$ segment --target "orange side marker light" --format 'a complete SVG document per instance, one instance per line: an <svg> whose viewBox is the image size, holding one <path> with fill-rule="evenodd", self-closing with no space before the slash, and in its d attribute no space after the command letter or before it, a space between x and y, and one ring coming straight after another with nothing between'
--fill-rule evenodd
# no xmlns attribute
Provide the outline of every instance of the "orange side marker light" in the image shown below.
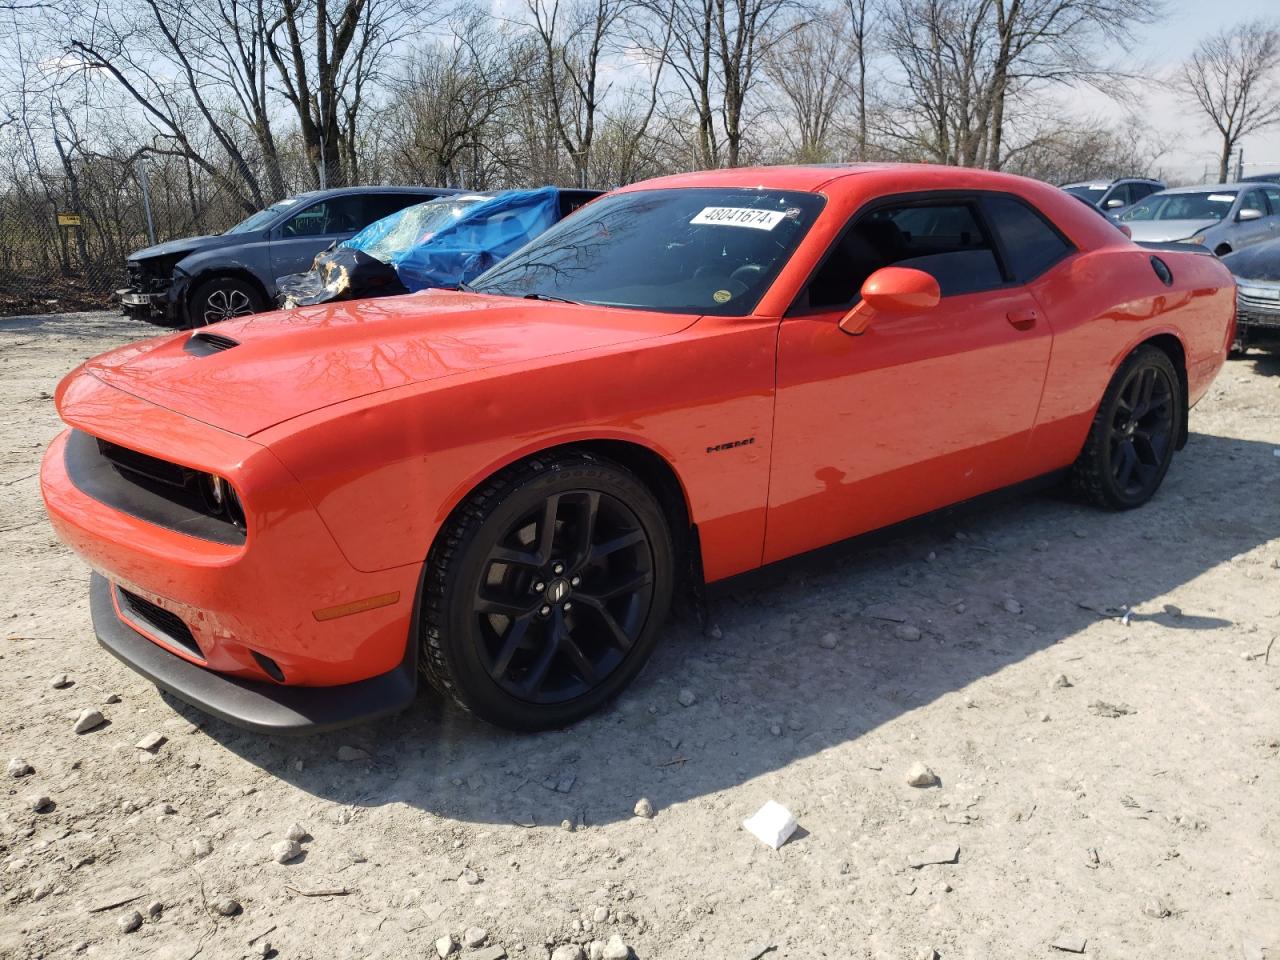
<svg viewBox="0 0 1280 960"><path fill-rule="evenodd" d="M313 611L313 616L316 621L323 622L397 603L400 598L400 591L393 592L366 598L348 603Z"/></svg>

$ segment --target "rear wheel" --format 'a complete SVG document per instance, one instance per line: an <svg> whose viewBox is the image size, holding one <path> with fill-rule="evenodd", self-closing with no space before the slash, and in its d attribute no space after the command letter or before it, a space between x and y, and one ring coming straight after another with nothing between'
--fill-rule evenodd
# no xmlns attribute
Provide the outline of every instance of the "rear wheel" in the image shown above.
<svg viewBox="0 0 1280 960"><path fill-rule="evenodd" d="M217 277L200 284L190 297L188 313L190 327L195 328L230 319L260 312L266 308L265 300L253 285L236 277Z"/></svg>
<svg viewBox="0 0 1280 960"><path fill-rule="evenodd" d="M529 459L496 475L455 510L429 556L423 628L423 668L432 684L484 720L512 729L531 730L562 726L597 710L632 680L651 654L670 604L673 586L673 547L662 508L650 490L625 468L582 452Z"/></svg>
<svg viewBox="0 0 1280 960"><path fill-rule="evenodd" d="M1146 503L1158 489L1168 469L1181 432L1185 410L1178 373L1166 353L1154 346L1143 345L1133 352L1120 367L1105 392L1084 447L1072 470L1073 487L1097 504L1115 509L1130 509Z"/></svg>

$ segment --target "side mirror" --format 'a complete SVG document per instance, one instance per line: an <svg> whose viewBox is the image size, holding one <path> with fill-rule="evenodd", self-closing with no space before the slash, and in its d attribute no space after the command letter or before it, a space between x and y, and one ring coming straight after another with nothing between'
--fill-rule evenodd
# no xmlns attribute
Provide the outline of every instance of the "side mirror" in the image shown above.
<svg viewBox="0 0 1280 960"><path fill-rule="evenodd" d="M1120 198L1114 197L1105 201L1104 206L1105 209L1114 209L1125 206L1124 201Z"/></svg>
<svg viewBox="0 0 1280 960"><path fill-rule="evenodd" d="M890 266L876 271L870 275L861 287L861 300L839 322L840 329L851 335L859 335L866 331L875 313L904 315L929 310L937 305L941 297L938 281L930 274L915 269Z"/></svg>
<svg viewBox="0 0 1280 960"><path fill-rule="evenodd" d="M1257 220L1263 217L1263 212L1256 208L1242 208L1237 215L1237 220L1241 222Z"/></svg>

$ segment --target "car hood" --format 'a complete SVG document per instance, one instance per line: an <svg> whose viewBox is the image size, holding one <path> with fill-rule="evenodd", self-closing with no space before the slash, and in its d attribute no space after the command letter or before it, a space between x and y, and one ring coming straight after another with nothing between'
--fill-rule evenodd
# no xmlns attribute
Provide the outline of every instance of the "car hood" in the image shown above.
<svg viewBox="0 0 1280 960"><path fill-rule="evenodd" d="M1120 222L1129 227L1134 241L1160 242L1181 240L1189 237L1201 230L1214 225L1220 221L1213 220L1121 220Z"/></svg>
<svg viewBox="0 0 1280 960"><path fill-rule="evenodd" d="M157 405L244 437L298 416L340 402L420 382L675 333L697 320L695 316L567 304L433 290L414 295L347 302L264 314L123 347L89 361L85 370L109 385Z"/></svg>
<svg viewBox="0 0 1280 960"><path fill-rule="evenodd" d="M199 251L243 243L252 235L213 235L182 238L169 241L139 250L129 255L128 261L138 261L161 257L185 256Z"/></svg>
<svg viewBox="0 0 1280 960"><path fill-rule="evenodd" d="M1280 281L1280 239L1257 244L1230 254L1223 258L1223 262L1239 280Z"/></svg>

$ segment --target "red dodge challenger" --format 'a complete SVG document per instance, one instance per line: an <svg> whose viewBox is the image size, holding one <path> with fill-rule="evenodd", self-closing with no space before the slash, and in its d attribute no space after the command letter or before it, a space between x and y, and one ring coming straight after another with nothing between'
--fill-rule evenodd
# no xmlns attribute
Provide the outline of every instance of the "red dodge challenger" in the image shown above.
<svg viewBox="0 0 1280 960"><path fill-rule="evenodd" d="M463 288L254 316L121 348L82 365L58 386L57 407L69 427L47 451L40 483L56 532L92 566L92 618L102 645L162 688L218 717L266 732L317 730L391 713L413 701L418 675L482 719L519 730L562 726L597 709L636 676L655 646L673 594L1027 480L1067 475L1082 494L1107 509L1135 508L1151 498L1187 434L1187 409L1205 393L1233 342L1234 281L1213 256L1142 250L1073 197L1042 183L997 173L930 166L868 165L720 170L634 184L595 201Z"/></svg>

